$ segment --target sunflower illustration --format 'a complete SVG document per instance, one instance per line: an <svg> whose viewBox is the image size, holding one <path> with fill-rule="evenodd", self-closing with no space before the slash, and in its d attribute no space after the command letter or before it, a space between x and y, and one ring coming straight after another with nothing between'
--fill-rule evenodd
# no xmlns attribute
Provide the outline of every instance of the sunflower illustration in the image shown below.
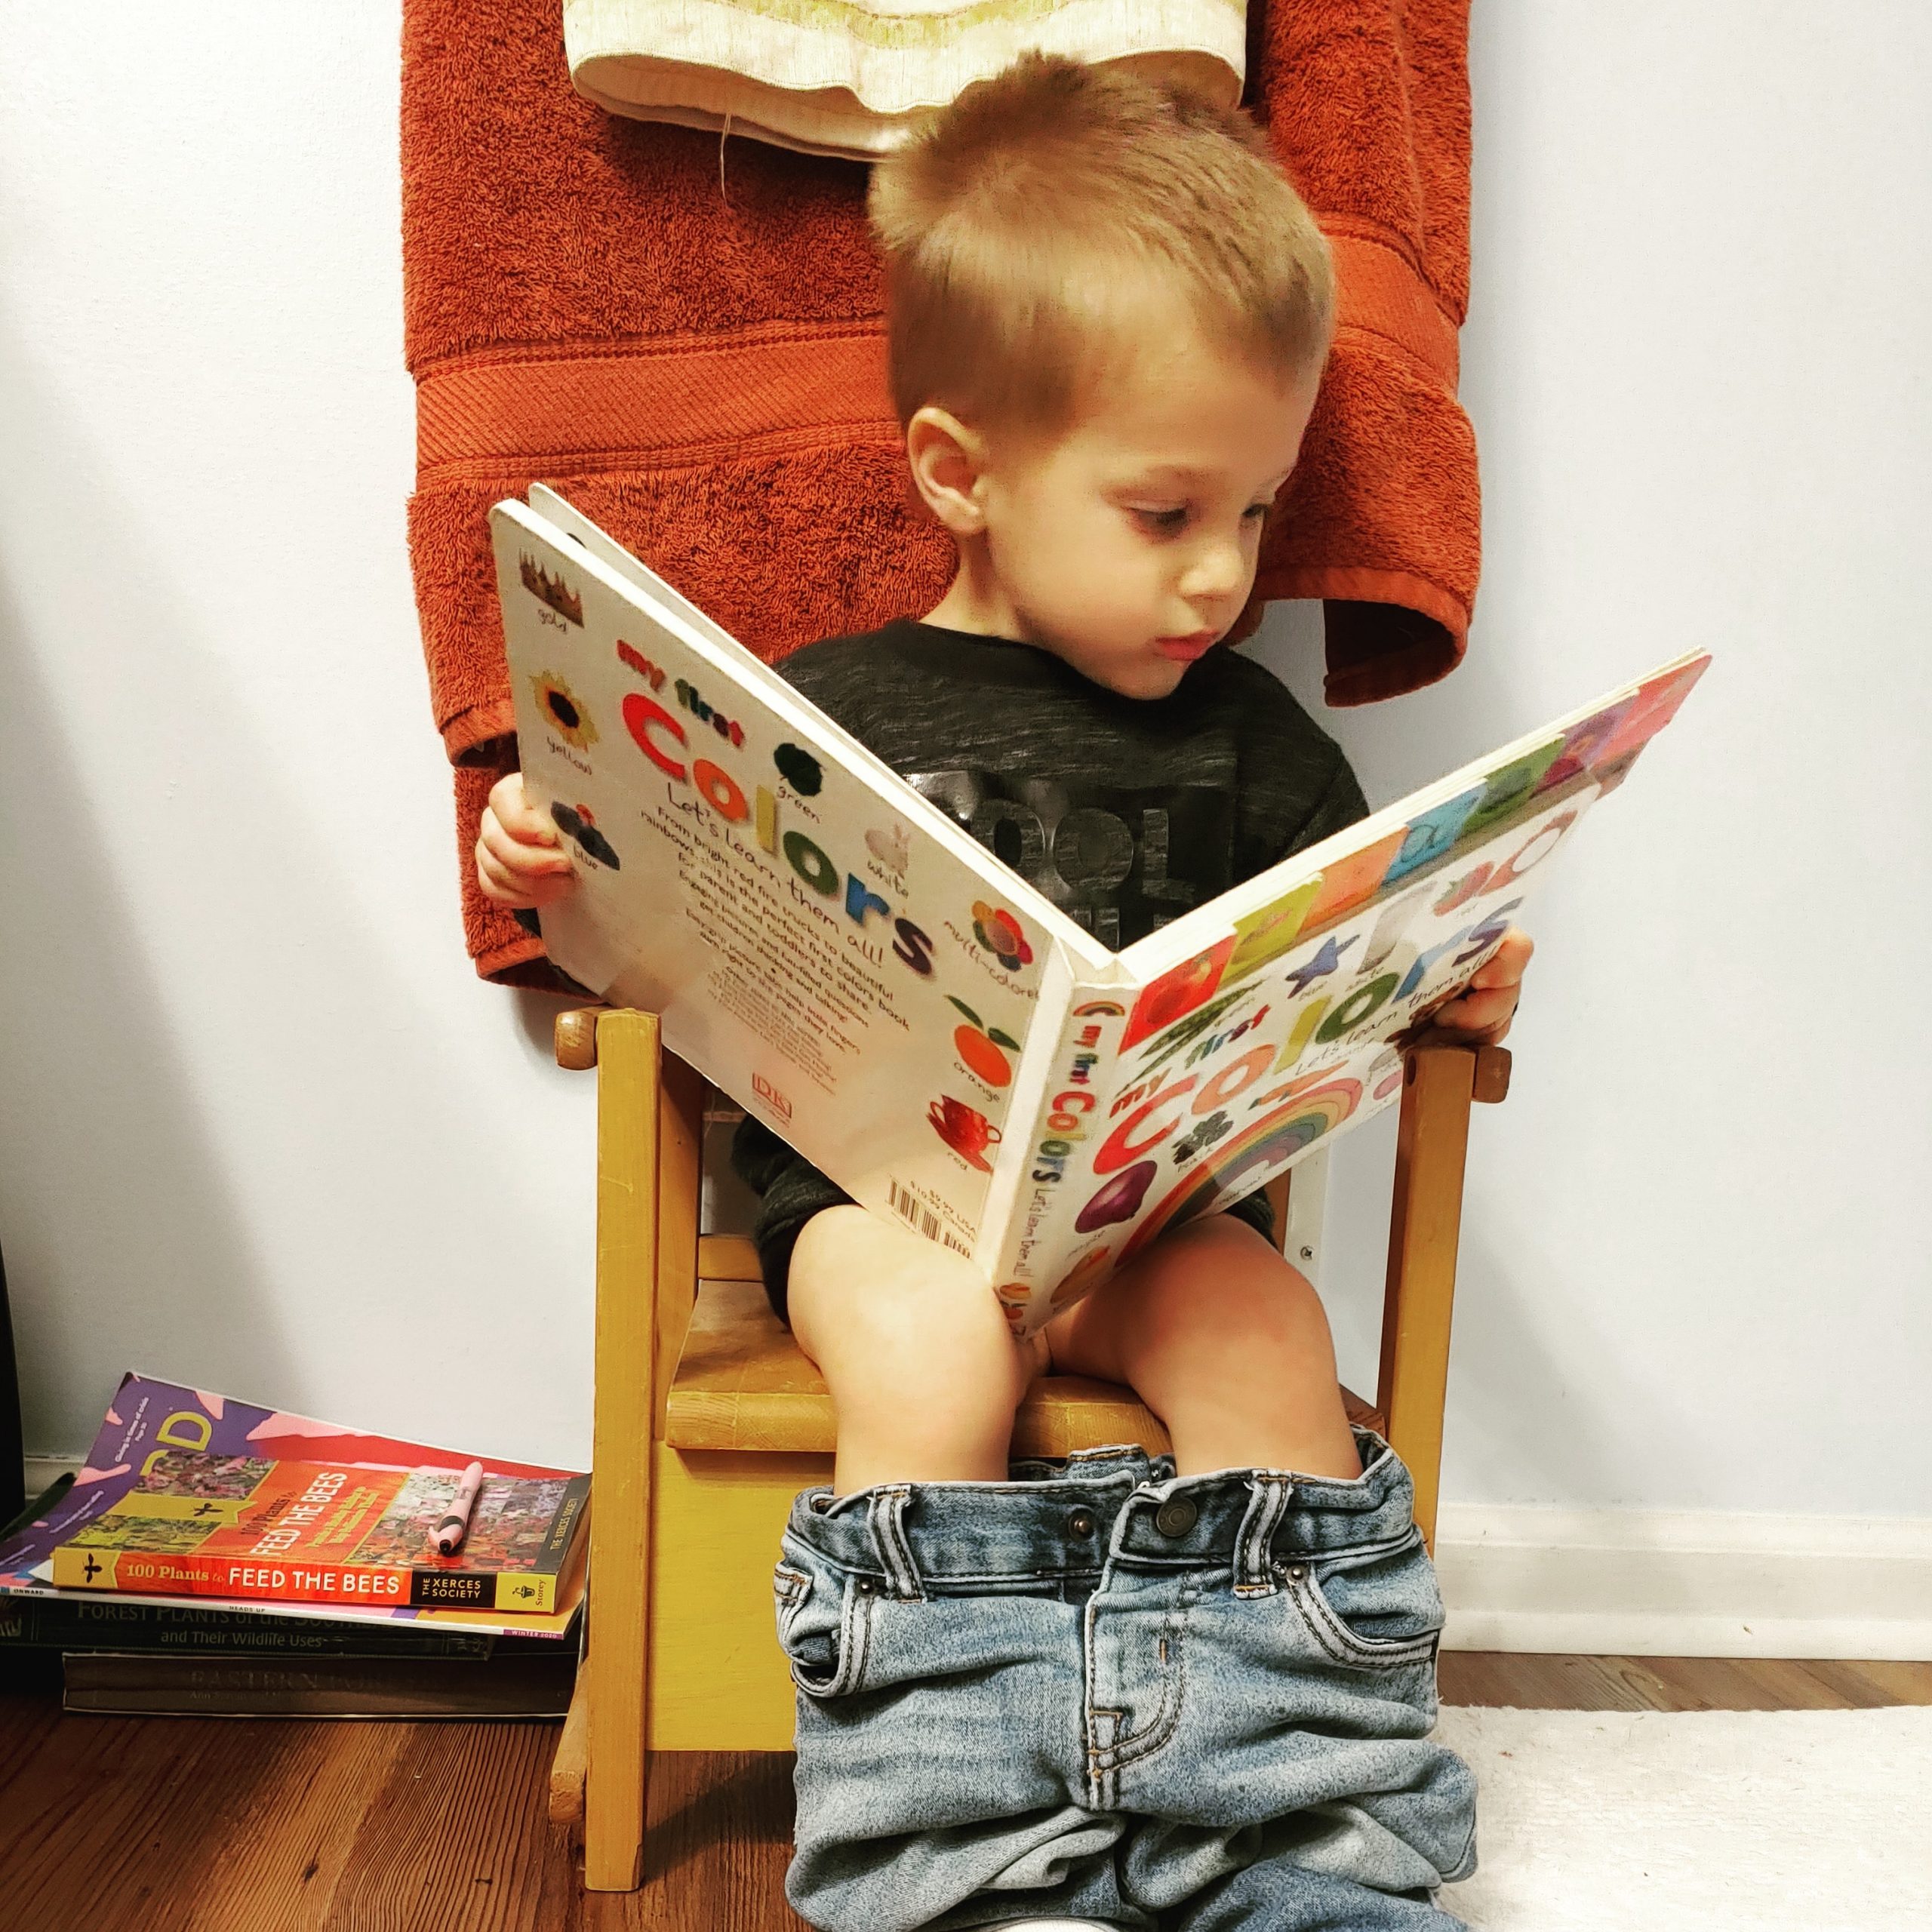
<svg viewBox="0 0 1932 1932"><path fill-rule="evenodd" d="M1008 971L1016 971L1033 959L1033 953L1016 918L1008 912L982 902L975 902L972 908L974 935L983 948L992 954Z"/></svg>
<svg viewBox="0 0 1932 1932"><path fill-rule="evenodd" d="M589 715L561 678L547 670L531 681L546 720L565 741L581 752L597 742L600 735Z"/></svg>

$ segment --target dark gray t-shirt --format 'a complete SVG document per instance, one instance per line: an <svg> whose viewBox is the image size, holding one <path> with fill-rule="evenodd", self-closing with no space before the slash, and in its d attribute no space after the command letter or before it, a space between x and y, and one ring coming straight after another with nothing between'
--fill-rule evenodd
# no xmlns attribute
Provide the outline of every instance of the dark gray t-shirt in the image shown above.
<svg viewBox="0 0 1932 1932"><path fill-rule="evenodd" d="M1366 803L1340 749L1264 667L1220 648L1194 664L1167 699L1123 697L1091 681L1048 652L1027 645L901 620L869 634L826 639L799 649L778 666L787 681L1103 943L1116 950L1365 815ZM763 1195L756 1232L774 1305L783 1314L783 1270L803 1219L844 1195L758 1123L748 1119L734 1143L733 1164Z"/></svg>
<svg viewBox="0 0 1932 1932"><path fill-rule="evenodd" d="M1171 697L1152 701L1121 697L1096 685L1043 649L906 620L868 635L828 639L801 648L779 667L788 681L1106 945L1117 950L1366 814L1360 789L1340 749L1267 669L1226 649L1216 649L1190 668Z"/></svg>

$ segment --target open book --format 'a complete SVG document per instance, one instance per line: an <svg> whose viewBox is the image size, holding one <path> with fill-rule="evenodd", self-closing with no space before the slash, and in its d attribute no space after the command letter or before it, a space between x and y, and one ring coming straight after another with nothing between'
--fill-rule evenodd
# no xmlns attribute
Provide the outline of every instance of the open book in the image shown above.
<svg viewBox="0 0 1932 1932"><path fill-rule="evenodd" d="M498 576L526 786L577 863L578 888L541 918L554 962L601 998L660 1013L666 1044L814 1161L862 1204L966 1256L996 1291L1016 1331L1033 1331L1168 1228L1228 1204L1400 1093L1399 1037L1479 970L1591 805L1623 781L1638 751L1675 712L1709 660L1687 656L1473 763L1113 952L558 496L540 487L492 512Z"/></svg>

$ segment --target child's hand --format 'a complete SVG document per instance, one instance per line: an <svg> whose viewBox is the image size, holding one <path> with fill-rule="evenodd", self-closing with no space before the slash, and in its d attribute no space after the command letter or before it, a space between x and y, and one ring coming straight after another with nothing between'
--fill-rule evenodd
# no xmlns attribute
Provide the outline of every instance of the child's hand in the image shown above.
<svg viewBox="0 0 1932 1932"><path fill-rule="evenodd" d="M554 903L568 891L575 881L570 859L558 847L558 835L549 820L528 801L520 771L505 777L493 789L482 817L475 856L478 884L487 898L510 908L534 908Z"/></svg>
<svg viewBox="0 0 1932 1932"><path fill-rule="evenodd" d="M1508 1033L1520 998L1521 981L1534 950L1534 942L1522 930L1512 927L1506 931L1491 957L1473 977L1463 992L1430 1014L1429 1035L1445 1035L1457 1044L1494 1044L1500 1042Z"/></svg>

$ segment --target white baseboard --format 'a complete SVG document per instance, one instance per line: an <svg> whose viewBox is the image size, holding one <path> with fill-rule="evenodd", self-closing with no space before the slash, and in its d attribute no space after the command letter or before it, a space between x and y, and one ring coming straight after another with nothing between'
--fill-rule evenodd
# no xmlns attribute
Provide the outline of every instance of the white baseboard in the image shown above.
<svg viewBox="0 0 1932 1932"><path fill-rule="evenodd" d="M1527 1653L1932 1661L1932 1519L1444 1505L1439 1515L1436 1558L1447 1612L1445 1648ZM71 1459L29 1457L25 1475L29 1499L78 1463Z"/></svg>
<svg viewBox="0 0 1932 1932"><path fill-rule="evenodd" d="M1444 1505L1438 1519L1436 1558L1448 1617L1444 1643L1450 1649L1567 1654L1932 1660L1932 1519Z"/></svg>

